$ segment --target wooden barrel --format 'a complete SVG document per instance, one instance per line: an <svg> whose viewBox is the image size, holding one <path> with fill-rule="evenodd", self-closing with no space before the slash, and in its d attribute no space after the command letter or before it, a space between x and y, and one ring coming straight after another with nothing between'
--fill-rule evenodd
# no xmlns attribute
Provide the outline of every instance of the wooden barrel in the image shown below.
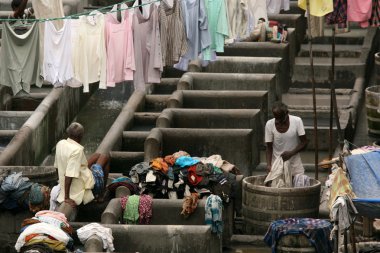
<svg viewBox="0 0 380 253"><path fill-rule="evenodd" d="M243 181L243 189L242 212L246 233L256 235L264 235L272 221L287 218L317 218L319 211L320 194L321 186L320 182L314 179L310 179L311 187L293 188L273 188L264 186L265 175L257 176L246 177Z"/></svg>
<svg viewBox="0 0 380 253"><path fill-rule="evenodd" d="M365 101L367 113L368 133L376 136L380 136L380 85L375 85L377 86L371 86L365 89L366 97L366 103Z"/></svg>

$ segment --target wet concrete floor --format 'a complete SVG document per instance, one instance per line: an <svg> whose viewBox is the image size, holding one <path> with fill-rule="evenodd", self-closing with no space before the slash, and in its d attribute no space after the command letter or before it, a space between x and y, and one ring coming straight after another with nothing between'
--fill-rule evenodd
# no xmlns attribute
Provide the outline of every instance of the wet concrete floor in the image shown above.
<svg viewBox="0 0 380 253"><path fill-rule="evenodd" d="M91 97L85 106L81 110L74 120L80 123L84 126L85 132L81 143L85 148L86 155L90 155L95 152L97 148L118 116L124 105L126 103L133 92L133 84L129 82L122 84L116 84L116 87L105 90L97 90Z"/></svg>

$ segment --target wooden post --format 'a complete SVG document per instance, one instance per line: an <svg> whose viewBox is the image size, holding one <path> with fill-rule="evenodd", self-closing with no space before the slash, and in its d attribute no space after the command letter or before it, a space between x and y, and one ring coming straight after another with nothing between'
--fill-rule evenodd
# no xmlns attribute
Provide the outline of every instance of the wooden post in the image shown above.
<svg viewBox="0 0 380 253"><path fill-rule="evenodd" d="M313 108L314 128L314 135L315 155L315 179L318 180L318 138L317 123L316 102L316 92L314 70L313 58L312 49L312 36L311 32L310 11L310 0L306 0L307 6L307 19L308 23L309 43L309 51L310 59L311 75L313 102Z"/></svg>

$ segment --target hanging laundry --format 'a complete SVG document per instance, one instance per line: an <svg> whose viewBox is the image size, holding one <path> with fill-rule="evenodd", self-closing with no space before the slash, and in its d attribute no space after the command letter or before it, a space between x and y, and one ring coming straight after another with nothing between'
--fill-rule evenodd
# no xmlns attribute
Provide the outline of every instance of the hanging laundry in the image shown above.
<svg viewBox="0 0 380 253"><path fill-rule="evenodd" d="M249 22L248 33L251 34L255 28L258 23L259 19L261 18L265 19L266 23L268 21L266 0L248 0L248 4Z"/></svg>
<svg viewBox="0 0 380 253"><path fill-rule="evenodd" d="M64 17L64 12L63 7L62 0L32 0L32 5L35 17L38 19L42 19L59 18ZM44 56L44 43L45 25L42 21L39 25L40 41L40 49L39 54L40 52L39 60L40 58L40 64L43 64ZM64 22L63 20L54 20L53 23L56 29L59 30L63 28ZM41 76L43 76L43 68L41 68Z"/></svg>
<svg viewBox="0 0 380 253"><path fill-rule="evenodd" d="M67 82L70 82L74 76L72 65L71 36L71 20L66 19L64 22L64 26L58 31L52 22L53 21L45 21L45 27L44 50L43 74L45 80L51 83L56 87L66 86Z"/></svg>
<svg viewBox="0 0 380 253"><path fill-rule="evenodd" d="M160 36L158 14L158 9L153 3L150 7L150 13L149 18L144 18L139 8L135 8L135 14L133 17L133 35L134 47L136 59L135 58L136 69L134 76L134 84L135 90L145 91L145 83L160 83L161 74L163 70L162 59Z"/></svg>
<svg viewBox="0 0 380 253"><path fill-rule="evenodd" d="M123 217L126 224L137 224L139 217L139 208L140 196L136 195L131 195L133 196L129 196L126 202Z"/></svg>
<svg viewBox="0 0 380 253"><path fill-rule="evenodd" d="M335 24L337 24L339 28L346 28L347 26L347 0L334 0L334 9L332 13L327 14L326 19L326 23L330 25Z"/></svg>
<svg viewBox="0 0 380 253"><path fill-rule="evenodd" d="M211 43L211 36L208 27L208 19L204 3L204 1L192 0L188 0L186 1L182 1L182 7L184 18L186 30L187 39L188 43L188 50L187 52L174 67L180 70L187 71L189 61L192 60L197 59L199 54L203 52L210 47Z"/></svg>
<svg viewBox="0 0 380 253"><path fill-rule="evenodd" d="M141 196L140 194L139 211L139 223L142 224L149 224L151 220L152 216L152 205L153 199L152 197L148 195L142 194Z"/></svg>
<svg viewBox="0 0 380 253"><path fill-rule="evenodd" d="M83 92L89 92L89 83L99 82L99 89L106 89L106 61L107 59L105 43L105 19L103 14L98 11L92 11L89 16L81 16L79 19L79 26L77 32L78 36L76 40L73 44L73 58L74 78L84 85Z"/></svg>
<svg viewBox="0 0 380 253"><path fill-rule="evenodd" d="M228 25L228 21L226 12L226 8L224 0L206 0L205 5L208 18L209 29L211 37L211 43L210 47L203 52L203 56L204 56L203 60L212 60L213 53L218 52L224 52L224 43L225 39L229 36Z"/></svg>
<svg viewBox="0 0 380 253"><path fill-rule="evenodd" d="M133 74L135 70L135 60L134 45L132 31L132 24L133 14L128 10L121 11L122 20L119 22L114 12L106 14L106 39L107 69L107 87L114 87L116 83L133 80ZM126 9L128 5L122 4L120 9ZM118 5L115 5L111 11L115 11Z"/></svg>
<svg viewBox="0 0 380 253"><path fill-rule="evenodd" d="M372 0L372 9L371 16L369 22L370 26L376 27L380 26L380 4L379 0Z"/></svg>
<svg viewBox="0 0 380 253"><path fill-rule="evenodd" d="M2 40L0 54L0 84L2 85L12 87L13 95L17 95L21 90L29 94L31 84L36 84L36 86L41 87L42 85L42 81L39 76L40 71L39 56L39 26L35 23L33 24L29 31L22 35L17 35L12 29L8 22L4 22L2 26Z"/></svg>
<svg viewBox="0 0 380 253"><path fill-rule="evenodd" d="M368 27L369 23L368 21L371 17L372 9L372 0L347 0L347 15L348 21L359 22L360 26L363 28Z"/></svg>
<svg viewBox="0 0 380 253"><path fill-rule="evenodd" d="M161 49L162 54L163 66L172 66L179 61L180 57L186 54L188 48L185 30L182 13L180 5L179 0L172 0L172 5L170 6L168 2L170 0L162 0L159 8L160 18L160 27Z"/></svg>
<svg viewBox="0 0 380 253"><path fill-rule="evenodd" d="M211 226L211 229L212 233L216 233L220 237L223 231L223 223L222 214L223 206L222 201L220 197L212 194L207 198L205 206L205 224Z"/></svg>
<svg viewBox="0 0 380 253"><path fill-rule="evenodd" d="M288 0L267 0L267 13L270 14L279 14L281 10L288 11L290 8L290 1Z"/></svg>
<svg viewBox="0 0 380 253"><path fill-rule="evenodd" d="M149 19L150 15L150 8L151 4L149 4L153 2L152 0L135 0L133 6L136 10L138 6L142 13L142 15L145 19ZM166 2L169 6L173 6L173 1L176 1L174 0L162 0L160 1L152 3L158 7L159 6L160 6L161 1L166 1Z"/></svg>
<svg viewBox="0 0 380 253"><path fill-rule="evenodd" d="M298 0L298 6L304 10L308 9L307 8L307 1L310 1L310 14L317 17L321 17L333 11L333 0L316 0L312 1L308 0Z"/></svg>
<svg viewBox="0 0 380 253"><path fill-rule="evenodd" d="M233 43L235 40L239 40L248 36L249 35L248 30L248 23L249 19L248 12L248 0L225 0L225 5L227 10L227 14L229 29L229 36L225 43Z"/></svg>

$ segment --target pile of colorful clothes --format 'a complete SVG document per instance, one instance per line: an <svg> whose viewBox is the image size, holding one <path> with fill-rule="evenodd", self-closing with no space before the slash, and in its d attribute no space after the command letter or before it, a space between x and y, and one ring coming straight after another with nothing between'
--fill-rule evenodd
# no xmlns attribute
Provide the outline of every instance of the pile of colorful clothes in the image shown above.
<svg viewBox="0 0 380 253"><path fill-rule="evenodd" d="M36 213L34 217L32 218L25 219L22 224L21 232L15 245L16 252L29 252L33 250L40 252L67 252L67 250L73 251L74 243L73 238L72 240L73 229L68 223L65 215L59 212L45 210Z"/></svg>
<svg viewBox="0 0 380 253"><path fill-rule="evenodd" d="M121 206L123 210L123 221L127 224L149 224L152 217L152 201L153 201L152 197L148 195L143 194L141 195L134 195L123 197L120 200Z"/></svg>
<svg viewBox="0 0 380 253"><path fill-rule="evenodd" d="M49 187L41 185L40 184L31 182L28 177L23 177L21 172L14 172L8 175L8 171L2 176L0 178L0 206L2 209L15 211L24 210L29 210L33 212L37 212L45 209L49 209L50 191Z"/></svg>
<svg viewBox="0 0 380 253"><path fill-rule="evenodd" d="M221 197L224 202L228 203L234 195L236 184L236 175L241 174L236 166L222 159L221 155L213 155L209 157L191 157L186 151L180 151L162 158L155 158L148 163L144 162L137 164L131 168L129 175L130 179L126 180L124 184L133 192L137 194L137 190L131 186L132 183L137 184L141 194L149 194L156 198L160 198L181 199L187 196L191 196L191 193L198 193L200 199L205 195L215 194Z"/></svg>

